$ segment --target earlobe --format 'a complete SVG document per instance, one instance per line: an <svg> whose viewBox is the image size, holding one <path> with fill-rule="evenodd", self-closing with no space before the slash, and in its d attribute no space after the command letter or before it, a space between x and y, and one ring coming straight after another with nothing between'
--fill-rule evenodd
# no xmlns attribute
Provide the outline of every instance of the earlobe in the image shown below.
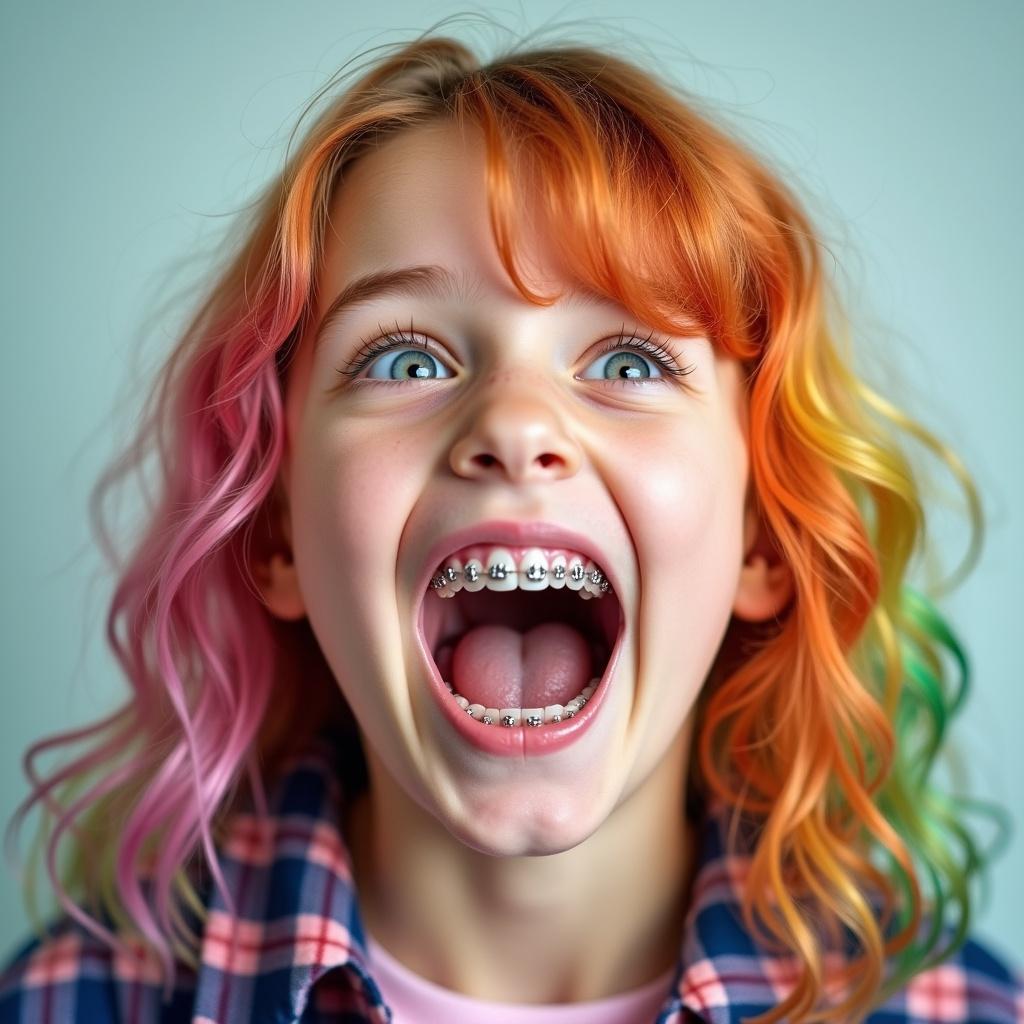
<svg viewBox="0 0 1024 1024"><path fill-rule="evenodd" d="M744 621L761 622L780 614L792 598L794 591L793 575L789 566L779 555L767 537L767 532L754 508L748 504L745 520L744 560L739 579L732 614Z"/></svg>

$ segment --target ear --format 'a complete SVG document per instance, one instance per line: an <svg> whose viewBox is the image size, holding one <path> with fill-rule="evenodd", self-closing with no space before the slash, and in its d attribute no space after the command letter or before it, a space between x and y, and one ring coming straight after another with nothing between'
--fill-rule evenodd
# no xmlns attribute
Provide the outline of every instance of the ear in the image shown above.
<svg viewBox="0 0 1024 1024"><path fill-rule="evenodd" d="M277 481L274 486L267 508L265 520L260 526L254 539L251 567L252 574L265 604L271 613L279 618L290 621L301 619L307 614L292 553L292 533L288 498Z"/></svg>
<svg viewBox="0 0 1024 1024"><path fill-rule="evenodd" d="M794 592L794 580L790 568L773 547L754 500L748 500L744 520L744 558L733 608L734 615L743 621L761 622L779 614L791 600Z"/></svg>

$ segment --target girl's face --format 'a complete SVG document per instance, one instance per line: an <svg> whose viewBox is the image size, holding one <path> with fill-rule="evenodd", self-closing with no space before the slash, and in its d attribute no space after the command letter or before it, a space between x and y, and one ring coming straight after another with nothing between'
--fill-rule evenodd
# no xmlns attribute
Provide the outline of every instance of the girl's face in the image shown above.
<svg viewBox="0 0 1024 1024"><path fill-rule="evenodd" d="M667 755L689 743L690 714L731 616L757 604L745 590L744 553L754 538L744 504L747 479L744 400L738 363L717 354L707 339L658 338L687 376L674 376L644 351L604 347L612 339L651 332L615 303L581 296L544 308L524 302L504 272L489 229L482 139L441 123L404 131L351 165L332 202L314 326L299 346L286 394L288 442L283 468L294 569L278 567L267 604L286 618L306 614L372 754L404 792L471 848L498 855L557 852L579 844L640 786ZM440 563L428 564L428 553L447 534L486 520L555 524L588 538L611 576L626 625L620 650L592 726L561 750L499 757L468 742L442 712L416 628L421 603L440 600L427 584ZM362 275L418 265L441 266L463 290L448 298L406 290L368 296L320 324L335 299ZM528 233L523 237L527 281L548 294L567 282L548 261L544 237ZM364 342L399 331L408 339L347 376ZM621 366L641 369L641 378L622 377Z"/></svg>

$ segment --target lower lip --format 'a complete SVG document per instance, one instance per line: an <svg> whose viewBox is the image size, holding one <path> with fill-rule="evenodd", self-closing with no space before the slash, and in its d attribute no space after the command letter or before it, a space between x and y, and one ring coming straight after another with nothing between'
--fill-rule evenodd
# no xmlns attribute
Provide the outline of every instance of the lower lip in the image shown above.
<svg viewBox="0 0 1024 1024"><path fill-rule="evenodd" d="M421 622L418 631L418 641L429 672L429 689L441 711L458 734L469 744L486 753L497 756L521 758L557 753L584 735L590 728L605 702L611 678L617 663L622 643L624 631L620 620L620 628L612 651L599 683L590 699L576 715L559 723L546 723L540 726L520 726L508 727L496 723L488 725L476 720L458 705L442 679L424 637Z"/></svg>

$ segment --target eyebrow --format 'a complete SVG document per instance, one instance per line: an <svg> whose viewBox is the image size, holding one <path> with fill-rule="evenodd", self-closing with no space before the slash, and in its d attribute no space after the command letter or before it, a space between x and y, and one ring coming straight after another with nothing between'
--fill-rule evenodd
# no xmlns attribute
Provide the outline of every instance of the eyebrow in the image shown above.
<svg viewBox="0 0 1024 1024"><path fill-rule="evenodd" d="M357 278L348 284L331 303L316 328L313 344L315 350L328 329L332 326L354 307L388 295L414 295L426 298L454 300L467 303L478 297L483 284L479 278L465 271L459 273L438 264L420 264L394 269L371 272ZM597 302L609 303L613 300L587 287L574 286L563 290L559 304L568 307Z"/></svg>

